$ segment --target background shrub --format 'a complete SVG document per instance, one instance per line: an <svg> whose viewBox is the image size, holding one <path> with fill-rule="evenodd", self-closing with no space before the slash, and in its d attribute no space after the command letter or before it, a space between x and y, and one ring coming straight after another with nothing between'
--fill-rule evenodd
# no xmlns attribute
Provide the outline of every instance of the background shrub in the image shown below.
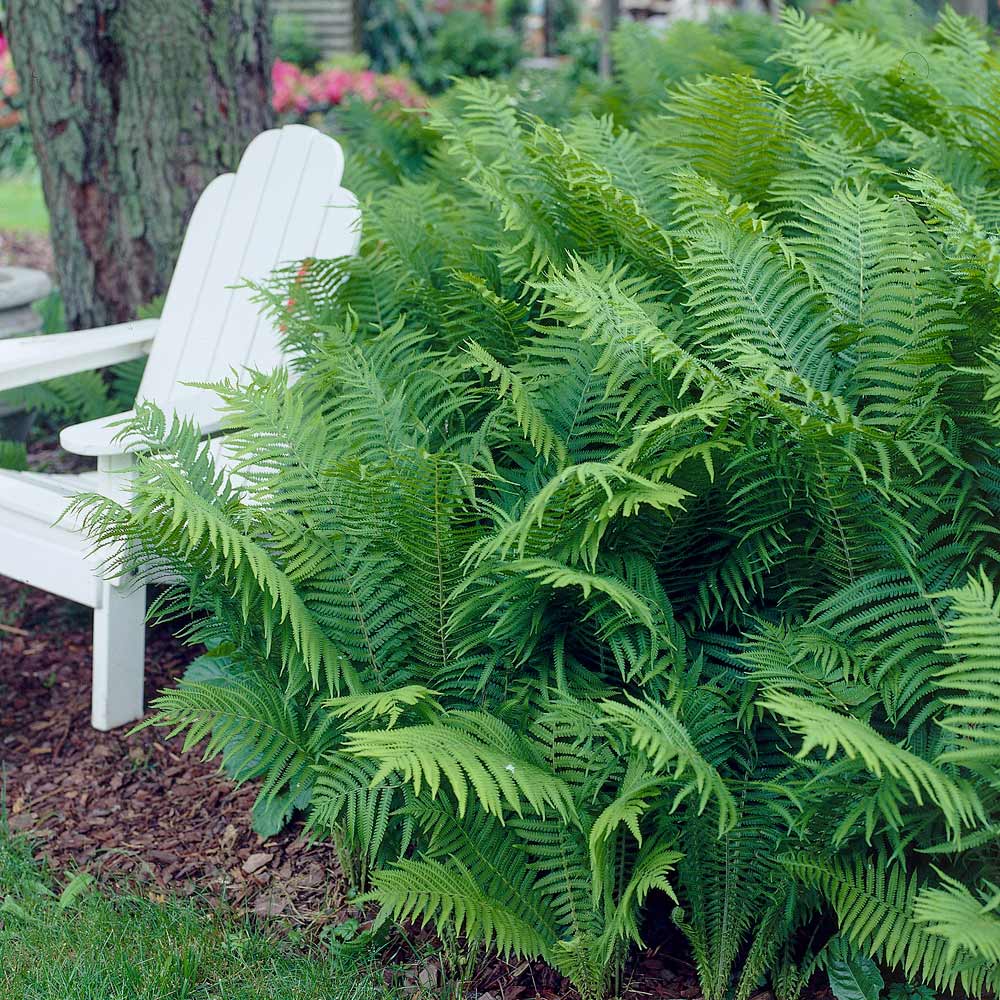
<svg viewBox="0 0 1000 1000"><path fill-rule="evenodd" d="M510 73L521 58L521 49L517 36L509 29L492 27L480 12L469 10L455 10L445 15L418 59L410 68L414 78L427 92L437 93L447 88L454 77L481 77L492 78Z"/></svg>

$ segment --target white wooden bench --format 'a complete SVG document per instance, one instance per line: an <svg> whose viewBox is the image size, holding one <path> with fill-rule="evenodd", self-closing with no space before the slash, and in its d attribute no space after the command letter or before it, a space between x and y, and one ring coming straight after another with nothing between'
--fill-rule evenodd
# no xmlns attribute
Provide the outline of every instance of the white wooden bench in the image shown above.
<svg viewBox="0 0 1000 1000"><path fill-rule="evenodd" d="M244 279L261 280L279 266L311 257L330 258L356 253L359 239L359 214L355 197L340 186L344 159L338 143L314 129L293 125L260 134L248 147L236 173L217 177L203 192L192 215L160 319L133 322L107 328L0 342L0 391L149 355L138 398L194 420L207 435L220 427L211 394L182 383L220 380L244 367L267 372L282 364L280 335L260 313L246 288L235 287ZM98 576L99 561L90 555L87 539L60 519L70 497L85 490L119 498L127 497L128 471L135 458L116 438L126 413L65 428L60 441L69 452L97 458L97 471L74 476L0 471L0 573L95 609L91 723L101 731L115 728L142 716L145 637L145 588L131 589Z"/></svg>

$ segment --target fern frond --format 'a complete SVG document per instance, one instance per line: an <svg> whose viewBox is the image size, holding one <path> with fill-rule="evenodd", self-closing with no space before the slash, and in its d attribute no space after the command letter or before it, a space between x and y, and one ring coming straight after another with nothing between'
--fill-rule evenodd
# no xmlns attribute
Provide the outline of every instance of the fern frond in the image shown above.
<svg viewBox="0 0 1000 1000"><path fill-rule="evenodd" d="M373 888L369 897L381 905L380 917L398 921L413 920L423 926L429 923L441 927L452 927L456 932L496 950L501 955L534 958L547 956L553 942L544 935L544 929L538 926L531 911L518 913L483 889L469 870L457 862L446 864L432 860L402 860L373 874Z"/></svg>
<svg viewBox="0 0 1000 1000"><path fill-rule="evenodd" d="M524 802L536 813L545 816L548 809L565 822L572 822L575 812L572 797L562 781L523 753L526 748L516 741L514 746L522 750L522 756L511 753L512 746L502 746L445 722L385 730L354 731L344 741L344 750L359 757L376 760L380 766L373 783L397 770L418 796L425 784L432 798L437 796L445 778L456 799L459 816L464 816L470 797L470 785L473 798L486 812L502 820L506 808L521 816ZM484 723L489 721L487 716L469 716Z"/></svg>
<svg viewBox="0 0 1000 1000"><path fill-rule="evenodd" d="M719 810L718 828L721 835L736 822L735 805L731 794L717 770L704 759L692 742L679 719L665 707L630 697L628 704L604 700L601 707L608 718L622 727L632 745L646 754L654 772L667 771L673 780L681 780L689 770L692 777L684 782L674 801L674 808L689 794L696 793L699 813L705 809L710 799L714 798Z"/></svg>
<svg viewBox="0 0 1000 1000"><path fill-rule="evenodd" d="M972 827L985 819L982 803L972 787L958 781L924 758L890 742L862 720L845 716L794 695L773 693L761 700L761 707L777 715L790 730L803 738L798 757L805 758L817 747L823 749L828 760L841 750L850 761L857 758L878 778L885 776L903 782L918 805L929 799L940 809L943 818L957 837L963 827Z"/></svg>

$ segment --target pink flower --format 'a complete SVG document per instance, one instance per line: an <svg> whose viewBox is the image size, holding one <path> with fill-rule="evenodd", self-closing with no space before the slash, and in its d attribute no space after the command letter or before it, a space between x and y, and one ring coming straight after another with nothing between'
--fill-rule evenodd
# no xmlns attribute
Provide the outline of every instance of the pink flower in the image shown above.
<svg viewBox="0 0 1000 1000"><path fill-rule="evenodd" d="M10 54L9 49L5 51L0 50L0 109L7 102L3 99L15 96L19 91L19 84Z"/></svg>
<svg viewBox="0 0 1000 1000"><path fill-rule="evenodd" d="M294 110L303 111L309 106L309 98L306 92L306 76L298 66L277 59L272 66L272 85L273 91L272 104L277 113L285 113Z"/></svg>
<svg viewBox="0 0 1000 1000"><path fill-rule="evenodd" d="M380 75L369 70L355 71L333 67L311 76L292 64L277 60L272 67L273 107L278 114L301 113L314 109L322 111L339 105L349 98L359 98L369 103L377 104L391 102L410 107L422 107L423 99L406 80L388 75Z"/></svg>

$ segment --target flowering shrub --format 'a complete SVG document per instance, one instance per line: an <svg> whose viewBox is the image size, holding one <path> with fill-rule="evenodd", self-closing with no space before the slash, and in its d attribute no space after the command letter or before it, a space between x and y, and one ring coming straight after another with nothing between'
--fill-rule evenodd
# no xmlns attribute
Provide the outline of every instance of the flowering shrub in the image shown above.
<svg viewBox="0 0 1000 1000"><path fill-rule="evenodd" d="M22 103L18 81L14 68L9 43L0 32L0 175L22 172L30 168L33 161L31 138L26 119L21 111Z"/></svg>
<svg viewBox="0 0 1000 1000"><path fill-rule="evenodd" d="M13 105L12 99L18 94L19 88L8 43L5 37L0 33L0 128L8 127L17 124L19 116Z"/></svg>
<svg viewBox="0 0 1000 1000"><path fill-rule="evenodd" d="M413 86L399 77L374 73L368 70L328 69L312 75L293 64L279 59L272 66L273 106L278 114L304 113L309 110L323 110L340 104L347 98L356 96L369 103L393 102L406 106L420 106L424 99ZM20 91L7 40L0 33L0 128L18 123L18 115L11 103Z"/></svg>
<svg viewBox="0 0 1000 1000"><path fill-rule="evenodd" d="M368 70L354 70L334 68L311 74L288 62L276 60L272 67L273 107L278 114L300 114L312 110L322 110L339 105L351 97L358 97L368 103L392 102L407 106L420 106L423 102L422 96L407 81L395 76L378 74Z"/></svg>

